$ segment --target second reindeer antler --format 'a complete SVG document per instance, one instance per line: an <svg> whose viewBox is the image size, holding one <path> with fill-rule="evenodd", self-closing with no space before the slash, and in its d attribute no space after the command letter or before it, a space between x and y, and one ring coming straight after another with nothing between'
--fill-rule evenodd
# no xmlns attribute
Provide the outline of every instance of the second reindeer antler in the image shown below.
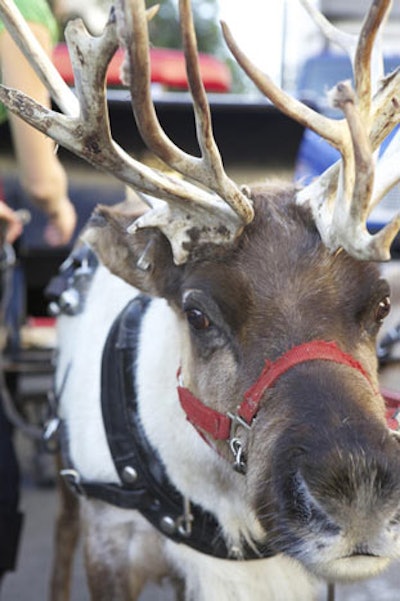
<svg viewBox="0 0 400 601"><path fill-rule="evenodd" d="M324 117L286 94L248 60L237 46L225 24L224 33L230 49L241 66L264 94L285 113L322 136L341 152L343 159L298 193L297 202L310 207L323 242L333 253L341 247L357 258L365 260L388 260L390 256L390 246L400 227L400 216L396 216L388 225L375 235L369 235L366 224L367 218L387 190L400 180L400 168L394 165L393 153L389 153L378 166L376 176L377 183L374 187L374 166L373 153L388 134L400 120L400 71L396 72L382 81L374 97L371 91L376 82L371 79L371 61L374 66L372 70L375 75L379 70L380 57L376 55L371 59L377 33L391 6L391 0L374 0L364 22L356 45L353 40L328 24L307 0L301 0L326 35L344 47L352 59L355 83L355 92L348 82L341 82L331 94L332 102L342 109L346 119L338 121Z"/></svg>

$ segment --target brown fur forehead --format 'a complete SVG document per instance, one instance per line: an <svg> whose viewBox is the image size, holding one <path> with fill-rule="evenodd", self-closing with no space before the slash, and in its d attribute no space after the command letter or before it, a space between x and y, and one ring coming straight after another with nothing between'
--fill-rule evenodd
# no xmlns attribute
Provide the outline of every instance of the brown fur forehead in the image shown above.
<svg viewBox="0 0 400 601"><path fill-rule="evenodd" d="M261 281L267 279L273 282L275 278L280 281L282 272L293 277L299 274L306 276L310 272L314 280L319 277L331 281L337 290L342 289L346 283L342 281L349 275L349 286L353 281L355 290L359 288L361 282L370 279L372 283L380 276L376 264L354 259L344 252L331 253L324 247L310 211L307 207L296 205L295 200L297 189L293 184L257 186L251 190L255 208L255 219L246 229L240 241L240 253L238 253L238 261L249 274L256 274L256 280ZM261 279L259 275L267 272ZM313 287L319 284L317 279Z"/></svg>
<svg viewBox="0 0 400 601"><path fill-rule="evenodd" d="M355 337L357 325L356 315L364 309L377 286L379 275L376 265L355 260L343 252L332 255L322 244L310 213L306 208L296 206L294 200L295 188L291 186L257 188L253 195L256 219L246 229L236 249L222 260L201 262L188 267L184 285L198 287L215 300L229 323L238 329L250 319L258 324L251 329L256 339L268 321L283 332L297 330L299 341L307 337L307 332L315 331L314 336L328 337L330 330L345 339L353 327ZM325 335L315 316L317 312L322 321L331 321Z"/></svg>
<svg viewBox="0 0 400 601"><path fill-rule="evenodd" d="M278 256L284 238L292 238L293 234L292 229L299 229L297 213L298 209L293 205L294 186L263 186L256 187L257 193L252 192L256 216L254 222L246 228L237 246L216 257L187 263L182 283L181 295L188 289L200 290L215 301L229 324L237 331L246 321L253 308L257 306L257 296L262 303L275 288L274 277L274 257ZM310 223L310 227L316 236L307 212L304 218ZM297 237L303 242L307 241L307 237L302 234ZM292 253L297 257L297 247ZM308 249L302 249L307 255ZM294 257L289 260L294 263ZM284 241L285 248L288 241Z"/></svg>
<svg viewBox="0 0 400 601"><path fill-rule="evenodd" d="M307 208L297 206L294 201L296 189L293 185L280 186L257 185L251 192L255 208L255 219L245 230L236 248L216 258L190 263L185 267L184 287L195 287L203 290L229 311L240 311L256 302L255 296L263 303L280 294L292 294L294 303L303 297L311 299L320 292L324 297L324 305L362 302L369 296L379 277L378 269L372 263L357 261L343 252L332 255L322 244L311 215Z"/></svg>
<svg viewBox="0 0 400 601"><path fill-rule="evenodd" d="M251 296L248 279L242 271L238 269L237 265L222 260L220 261L206 261L198 263L193 266L188 266L183 283L181 294L186 290L200 290L217 304L227 322L234 330L238 331L245 321L246 311L243 309L249 305Z"/></svg>

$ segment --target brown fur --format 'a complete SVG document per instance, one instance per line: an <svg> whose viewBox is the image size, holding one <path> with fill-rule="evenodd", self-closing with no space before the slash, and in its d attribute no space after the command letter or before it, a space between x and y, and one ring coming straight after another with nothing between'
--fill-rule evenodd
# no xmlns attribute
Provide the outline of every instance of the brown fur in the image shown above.
<svg viewBox="0 0 400 601"><path fill-rule="evenodd" d="M328 546L329 537L344 533L349 536L349 554L370 553L364 538L366 529L377 533L383 520L399 521L398 502L400 491L400 466L397 444L385 425L383 400L377 392L376 338L380 325L376 316L379 302L388 295L388 287L374 264L357 261L342 251L331 255L323 245L308 211L293 204L294 187L278 187L253 188L256 219L245 230L236 246L215 254L213 248L205 247L196 257L179 267L174 265L167 240L158 232L144 230L133 236L126 235L127 216L102 208L85 235L110 270L145 292L165 297L178 315L186 338L182 367L186 385L204 402L223 412L235 410L249 386L258 378L266 358L273 360L294 346L315 339L335 341L340 348L358 360L369 374L372 385L356 370L328 361L306 363L290 370L264 395L259 413L250 433L240 431L248 464L245 487L249 505L268 534L266 541L277 553L284 552L304 562L309 569L323 575L323 568L317 568L304 550L304 544ZM204 314L211 326L202 331L192 327L187 319L193 309ZM87 556L94 588L97 580L98 568L94 557L96 542ZM150 269L143 271L136 266L143 253L147 254ZM219 444L219 454L232 461L226 442ZM321 540L316 544L316 528L321 532Z"/></svg>

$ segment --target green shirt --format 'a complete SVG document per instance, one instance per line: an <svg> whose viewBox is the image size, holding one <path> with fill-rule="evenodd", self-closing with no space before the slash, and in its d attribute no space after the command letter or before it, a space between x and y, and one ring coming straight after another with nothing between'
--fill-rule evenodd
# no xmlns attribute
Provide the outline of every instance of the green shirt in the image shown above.
<svg viewBox="0 0 400 601"><path fill-rule="evenodd" d="M16 5L27 22L39 23L45 26L49 31L54 44L57 42L59 33L57 23L49 6L47 0L14 0L14 4ZM0 33L5 29L4 24L0 19Z"/></svg>
<svg viewBox="0 0 400 601"><path fill-rule="evenodd" d="M15 5L17 6L27 22L42 24L47 28L51 36L51 38L54 44L57 42L59 33L57 23L46 0L14 0ZM0 123L4 122L7 118L7 112L5 106L0 103ZM0 20L0 34L5 28L4 23Z"/></svg>

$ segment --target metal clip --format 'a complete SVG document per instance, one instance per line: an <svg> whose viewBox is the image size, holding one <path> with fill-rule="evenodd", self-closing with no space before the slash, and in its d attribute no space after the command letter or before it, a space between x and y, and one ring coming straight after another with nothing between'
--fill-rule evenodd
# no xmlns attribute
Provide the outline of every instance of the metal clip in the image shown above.
<svg viewBox="0 0 400 601"><path fill-rule="evenodd" d="M194 518L191 512L191 507L190 502L188 498L184 497L183 502L183 515L176 519L176 524L179 534L184 537L188 538L192 535L192 523Z"/></svg>
<svg viewBox="0 0 400 601"><path fill-rule="evenodd" d="M236 413L228 412L227 414L231 421L230 435L230 439L236 438L237 436L236 435L238 427L240 426L250 431L251 427L241 416Z"/></svg>
<svg viewBox="0 0 400 601"><path fill-rule="evenodd" d="M60 474L67 482L70 487L79 495L86 496L86 492L81 485L81 479L80 475L76 470L72 468L67 468L69 469L64 469L60 470Z"/></svg>
<svg viewBox="0 0 400 601"><path fill-rule="evenodd" d="M146 246L143 252L138 259L136 264L137 268L144 272L148 271L151 267L152 263L151 264L151 259L149 258L150 252L154 243L154 239L150 239L146 245Z"/></svg>
<svg viewBox="0 0 400 601"><path fill-rule="evenodd" d="M229 442L230 449L234 457L233 467L235 471L242 474L246 474L246 460L244 454L243 448L243 444L237 433L238 428L241 427L245 428L246 430L250 430L251 427L240 415L229 412L227 413L231 420L231 424Z"/></svg>
<svg viewBox="0 0 400 601"><path fill-rule="evenodd" d="M246 472L246 463L243 451L243 446L241 441L237 438L232 438L229 442L231 450L234 456L234 460L233 467L236 472L243 474Z"/></svg>

